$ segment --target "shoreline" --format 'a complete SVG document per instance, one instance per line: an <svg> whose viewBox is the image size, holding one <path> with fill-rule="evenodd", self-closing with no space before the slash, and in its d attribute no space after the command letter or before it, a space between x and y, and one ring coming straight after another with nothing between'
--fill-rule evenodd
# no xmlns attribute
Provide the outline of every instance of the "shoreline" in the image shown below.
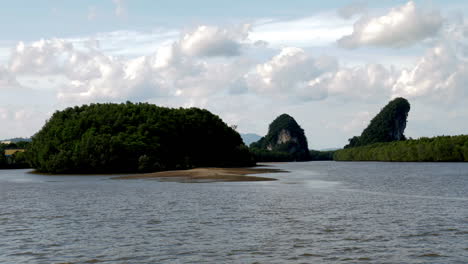
<svg viewBox="0 0 468 264"><path fill-rule="evenodd" d="M273 169L249 167L250 168L198 168L186 170L175 170L141 174L137 174L124 176L114 177L110 179L122 180L137 179L155 179L176 180L178 179L184 181L200 181L204 182L208 181L213 182L225 182L270 181L274 181L278 179L258 176L250 176L254 174L277 173L288 172L280 169Z"/></svg>

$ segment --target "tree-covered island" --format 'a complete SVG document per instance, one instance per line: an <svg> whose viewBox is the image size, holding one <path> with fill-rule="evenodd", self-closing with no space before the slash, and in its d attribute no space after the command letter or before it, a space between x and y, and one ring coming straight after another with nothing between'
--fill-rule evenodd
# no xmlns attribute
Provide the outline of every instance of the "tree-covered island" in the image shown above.
<svg viewBox="0 0 468 264"><path fill-rule="evenodd" d="M253 157L237 132L226 124L217 116L206 110L196 108L178 109L167 108L145 103L132 103L128 102L123 104L95 104L72 107L64 110L55 112L39 132L32 137L32 141L27 153L29 161L33 168L41 172L54 173L122 173L145 172L180 169L188 169L196 167L228 167L251 166L255 164Z"/></svg>

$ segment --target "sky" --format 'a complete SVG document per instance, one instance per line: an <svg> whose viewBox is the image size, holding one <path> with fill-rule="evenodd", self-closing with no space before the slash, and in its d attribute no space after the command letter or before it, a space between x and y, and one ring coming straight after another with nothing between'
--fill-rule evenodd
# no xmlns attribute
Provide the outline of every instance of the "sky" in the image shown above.
<svg viewBox="0 0 468 264"><path fill-rule="evenodd" d="M352 136L359 135L377 113L394 97L403 97L409 100L411 108L405 135L412 138L464 134L468 134L468 1L447 0L417 1L382 0L376 1L312 1L308 0L278 1L267 0L245 1L201 0L197 1L101 0L63 1L55 0L33 1L25 0L1 1L0 13L0 139L15 137L30 137L40 129L55 111L82 104L113 102L146 102L169 107L196 107L205 108L220 116L228 125L237 125L238 132L265 135L272 120L283 112L293 116L305 131L311 149L343 147Z"/></svg>

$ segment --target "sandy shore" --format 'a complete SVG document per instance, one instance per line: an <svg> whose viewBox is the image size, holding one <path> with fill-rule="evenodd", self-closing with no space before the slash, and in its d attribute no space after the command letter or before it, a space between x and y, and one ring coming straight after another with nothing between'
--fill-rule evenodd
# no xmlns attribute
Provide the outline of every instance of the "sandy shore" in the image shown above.
<svg viewBox="0 0 468 264"><path fill-rule="evenodd" d="M170 179L186 181L220 181L224 182L237 181L273 181L277 179L272 178L253 176L248 176L254 174L261 174L268 173L287 172L279 169L257 168L195 168L197 169L183 170L165 171L152 173L115 177L112 179L152 179L156 178L165 179Z"/></svg>

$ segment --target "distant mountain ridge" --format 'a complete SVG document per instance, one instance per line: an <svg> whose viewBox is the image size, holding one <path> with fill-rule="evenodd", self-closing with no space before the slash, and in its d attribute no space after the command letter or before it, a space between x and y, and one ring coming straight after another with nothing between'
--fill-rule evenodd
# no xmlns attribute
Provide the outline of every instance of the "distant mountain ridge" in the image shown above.
<svg viewBox="0 0 468 264"><path fill-rule="evenodd" d="M342 148L338 148L334 147L336 148L330 148L318 149L318 151L335 151L340 149Z"/></svg>
<svg viewBox="0 0 468 264"><path fill-rule="evenodd" d="M0 140L1 141L11 141L13 143L21 142L22 141L31 142L31 138L10 138L12 139L8 139Z"/></svg>

